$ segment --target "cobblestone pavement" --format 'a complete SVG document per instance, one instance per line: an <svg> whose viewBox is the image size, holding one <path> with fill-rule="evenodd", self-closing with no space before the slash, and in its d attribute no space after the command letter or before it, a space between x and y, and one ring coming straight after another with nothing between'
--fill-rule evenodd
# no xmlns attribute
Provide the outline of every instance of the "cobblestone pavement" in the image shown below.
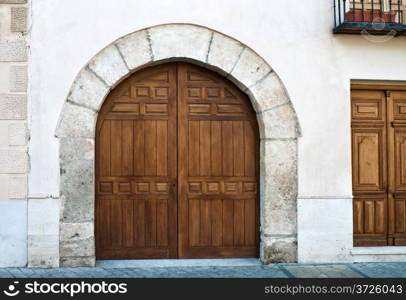
<svg viewBox="0 0 406 300"><path fill-rule="evenodd" d="M401 263L370 263L348 264L278 264L265 266L260 264L244 266L216 266L206 267L200 266L156 267L133 267L129 268L119 267L110 267L100 266L93 268L68 268L46 269L14 268L0 268L0 278L62 278L74 278L78 277L91 278L198 278L284 278L292 277L313 278L324 278L331 277L335 278L344 277L349 278L360 277L402 277L406 278L406 262Z"/></svg>

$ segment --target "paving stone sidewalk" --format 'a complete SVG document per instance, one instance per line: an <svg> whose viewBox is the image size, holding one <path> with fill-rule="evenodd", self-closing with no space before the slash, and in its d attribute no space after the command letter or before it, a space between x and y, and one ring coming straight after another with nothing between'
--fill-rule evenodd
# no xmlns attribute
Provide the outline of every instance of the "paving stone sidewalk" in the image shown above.
<svg viewBox="0 0 406 300"><path fill-rule="evenodd" d="M296 277L303 278L337 278L394 277L401 277L406 278L406 262L400 263L370 263L348 264L277 264L264 266L260 264L243 266L212 266L208 267L200 266L181 266L159 267L133 267L129 268L121 267L112 267L98 266L94 268L68 268L46 269L14 268L0 268L0 278L75 278L79 277L90 278L290 278Z"/></svg>

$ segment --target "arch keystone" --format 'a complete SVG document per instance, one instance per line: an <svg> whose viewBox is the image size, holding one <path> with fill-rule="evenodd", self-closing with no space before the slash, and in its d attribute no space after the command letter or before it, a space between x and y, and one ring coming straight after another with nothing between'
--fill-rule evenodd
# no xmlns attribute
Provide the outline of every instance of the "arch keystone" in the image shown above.
<svg viewBox="0 0 406 300"><path fill-rule="evenodd" d="M203 27L184 24L172 24L168 25L164 25L155 27L148 29L150 36L152 53L155 61L163 60L171 58L186 58L195 60L202 63L205 63L210 43L212 33L213 32Z"/></svg>

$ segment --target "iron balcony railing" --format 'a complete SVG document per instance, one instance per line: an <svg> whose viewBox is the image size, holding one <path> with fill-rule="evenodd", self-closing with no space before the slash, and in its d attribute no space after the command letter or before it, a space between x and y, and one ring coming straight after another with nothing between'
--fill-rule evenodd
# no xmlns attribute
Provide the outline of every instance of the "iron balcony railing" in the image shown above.
<svg viewBox="0 0 406 300"><path fill-rule="evenodd" d="M389 33L395 35L406 35L406 24L404 16L406 12L406 0L334 0L334 33L345 33L349 34L366 33L377 35L385 35Z"/></svg>

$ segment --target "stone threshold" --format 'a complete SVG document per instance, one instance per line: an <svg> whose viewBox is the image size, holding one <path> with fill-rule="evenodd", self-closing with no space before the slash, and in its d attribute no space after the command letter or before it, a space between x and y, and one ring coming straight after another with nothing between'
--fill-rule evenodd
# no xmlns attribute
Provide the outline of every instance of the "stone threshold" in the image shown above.
<svg viewBox="0 0 406 300"><path fill-rule="evenodd" d="M255 266L260 266L262 265L261 261L257 258L242 258L240 259L158 259L124 260L100 260L96 261L96 267L107 268L154 268L177 267L232 267Z"/></svg>

